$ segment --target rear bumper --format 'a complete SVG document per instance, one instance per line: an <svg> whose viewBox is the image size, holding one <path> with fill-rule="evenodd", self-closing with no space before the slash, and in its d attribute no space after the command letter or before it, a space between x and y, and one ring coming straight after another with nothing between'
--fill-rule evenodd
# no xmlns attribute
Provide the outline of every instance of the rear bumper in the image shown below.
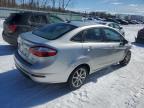
<svg viewBox="0 0 144 108"><path fill-rule="evenodd" d="M10 44L14 46L17 46L17 37L19 36L13 35L8 35L3 32L2 34L3 40Z"/></svg>
<svg viewBox="0 0 144 108"><path fill-rule="evenodd" d="M15 63L16 66L19 71L23 74L27 76L34 81L42 83L61 83L66 82L66 79L62 79L58 77L60 77L60 74L57 73L56 75L56 73L52 73L42 74L41 71L39 73L35 73L33 69L32 70L30 65L32 64L28 64L24 59L22 59L20 55L16 52L14 57Z"/></svg>

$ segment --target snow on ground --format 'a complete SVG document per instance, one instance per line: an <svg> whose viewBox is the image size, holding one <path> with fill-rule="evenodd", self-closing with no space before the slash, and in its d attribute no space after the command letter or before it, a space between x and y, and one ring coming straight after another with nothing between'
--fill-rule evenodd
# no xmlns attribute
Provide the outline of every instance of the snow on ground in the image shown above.
<svg viewBox="0 0 144 108"><path fill-rule="evenodd" d="M126 32L126 37L129 41L134 42L135 40L136 35L137 37L137 31L141 29L142 27L143 29L143 25L131 25L127 26L128 25L124 26L123 26Z"/></svg>
<svg viewBox="0 0 144 108"><path fill-rule="evenodd" d="M17 108L26 107L49 108L143 108L144 106L144 45L137 44L133 44L132 53L132 58L130 63L126 67L114 66L108 67L91 75L88 79L86 84L79 89L75 91L70 91L67 89L65 84L42 84L36 83L30 80L23 77L18 71L15 67L13 59L13 54L15 49L3 41L0 33L0 108ZM142 25L129 25L124 27L126 34L126 38L133 42L138 30L144 26ZM2 21L0 21L0 32L2 32Z"/></svg>

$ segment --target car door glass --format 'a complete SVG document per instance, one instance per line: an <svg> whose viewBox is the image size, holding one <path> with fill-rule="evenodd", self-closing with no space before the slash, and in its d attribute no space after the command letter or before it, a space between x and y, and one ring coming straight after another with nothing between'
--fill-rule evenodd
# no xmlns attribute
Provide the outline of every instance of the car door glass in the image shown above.
<svg viewBox="0 0 144 108"><path fill-rule="evenodd" d="M46 24L47 22L46 15L45 17L44 15L40 17L40 24Z"/></svg>
<svg viewBox="0 0 144 108"><path fill-rule="evenodd" d="M101 42L103 39L103 37L102 37L100 29L96 28L92 29L90 29L83 32L85 33L83 33L85 40L84 38L85 42Z"/></svg>
<svg viewBox="0 0 144 108"><path fill-rule="evenodd" d="M104 36L104 39L105 41L110 42L120 42L121 40L121 35L115 31L111 29L104 28L103 30L105 38Z"/></svg>
<svg viewBox="0 0 144 108"><path fill-rule="evenodd" d="M42 15L32 15L30 19L30 22L35 25L44 24L48 23L47 22L46 17Z"/></svg>
<svg viewBox="0 0 144 108"><path fill-rule="evenodd" d="M114 28L119 29L120 29L120 26L116 24L112 24L114 25Z"/></svg>
<svg viewBox="0 0 144 108"><path fill-rule="evenodd" d="M58 23L63 22L60 18L53 16L49 16L49 22L52 23Z"/></svg>
<svg viewBox="0 0 144 108"><path fill-rule="evenodd" d="M32 15L30 19L30 22L35 25L35 24L39 24L40 22L40 16L36 15Z"/></svg>
<svg viewBox="0 0 144 108"><path fill-rule="evenodd" d="M32 15L29 20L31 22L29 23L34 23L35 21L35 19L33 15Z"/></svg>
<svg viewBox="0 0 144 108"><path fill-rule="evenodd" d="M81 32L79 33L71 39L72 41L81 42L83 41L83 32Z"/></svg>

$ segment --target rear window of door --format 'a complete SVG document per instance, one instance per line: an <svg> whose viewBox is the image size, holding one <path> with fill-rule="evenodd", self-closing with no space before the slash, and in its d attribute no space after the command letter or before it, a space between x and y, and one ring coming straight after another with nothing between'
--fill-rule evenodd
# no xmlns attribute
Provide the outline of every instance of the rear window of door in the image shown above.
<svg viewBox="0 0 144 108"><path fill-rule="evenodd" d="M120 42L122 37L119 33L111 29L107 28L103 28L102 31L103 31L104 39L105 42Z"/></svg>
<svg viewBox="0 0 144 108"><path fill-rule="evenodd" d="M83 31L83 35L85 43L86 42L102 42L103 41L103 37L101 33L101 29L97 28L94 28L90 29Z"/></svg>

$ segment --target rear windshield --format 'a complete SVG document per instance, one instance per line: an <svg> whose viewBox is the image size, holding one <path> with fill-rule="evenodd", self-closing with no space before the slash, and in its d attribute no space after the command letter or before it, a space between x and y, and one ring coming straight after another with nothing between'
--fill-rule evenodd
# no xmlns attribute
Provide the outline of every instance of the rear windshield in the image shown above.
<svg viewBox="0 0 144 108"><path fill-rule="evenodd" d="M37 30L35 30L32 32L33 34L41 37L49 40L54 40L60 37L68 32L69 32L76 28L77 27L69 24L62 23L58 23L56 24L50 24L43 27Z"/></svg>
<svg viewBox="0 0 144 108"><path fill-rule="evenodd" d="M19 14L14 13L10 15L6 20L7 23L18 24L21 22L22 16L23 15Z"/></svg>

